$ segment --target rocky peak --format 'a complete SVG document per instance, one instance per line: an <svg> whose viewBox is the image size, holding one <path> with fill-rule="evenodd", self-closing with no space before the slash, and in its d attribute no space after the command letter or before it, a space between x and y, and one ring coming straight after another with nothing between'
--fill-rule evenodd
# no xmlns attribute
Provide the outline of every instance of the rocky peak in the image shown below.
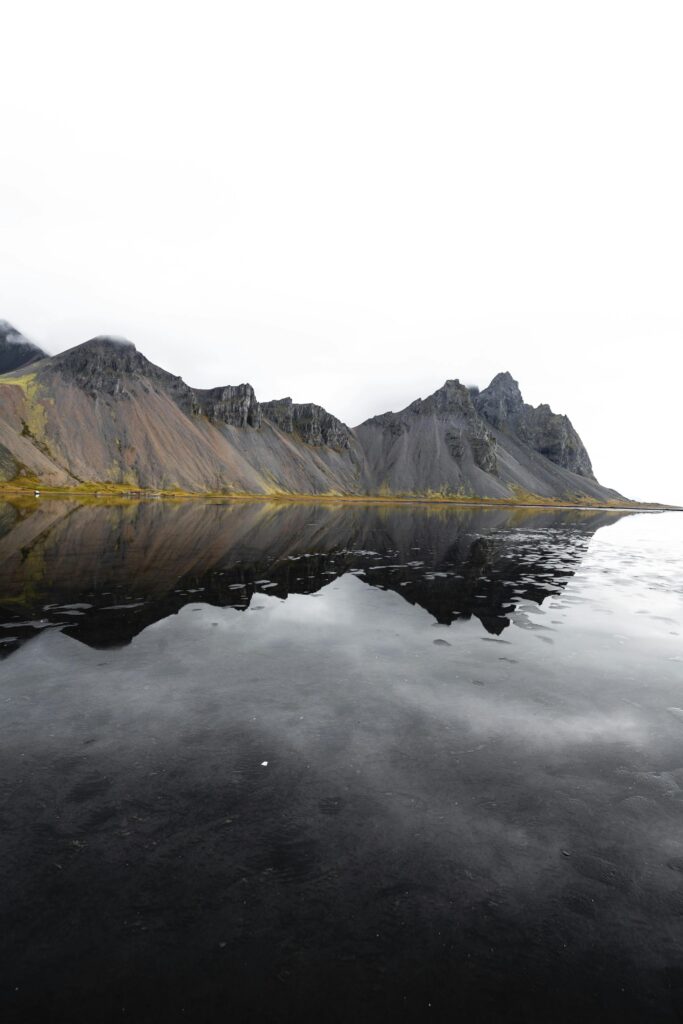
<svg viewBox="0 0 683 1024"><path fill-rule="evenodd" d="M261 424L261 411L251 384L219 387L211 389L193 389L178 376L171 374L152 363L129 340L108 336L99 336L54 357L46 369L46 373L58 373L64 379L76 385L94 398L105 395L118 399L130 397L135 390L147 392L152 388L169 395L187 415L204 416L214 423L224 423L237 426L258 428Z"/></svg>
<svg viewBox="0 0 683 1024"><path fill-rule="evenodd" d="M470 390L457 379L451 379L446 381L442 387L425 399L417 399L404 411L419 415L458 415L470 418L477 415L472 400Z"/></svg>
<svg viewBox="0 0 683 1024"><path fill-rule="evenodd" d="M553 413L549 405L543 404L535 408L524 402L517 382L508 371L496 375L487 388L474 398L476 408L480 415L494 427L514 436L556 464L577 474L594 479L590 459L581 439L566 416Z"/></svg>
<svg viewBox="0 0 683 1024"><path fill-rule="evenodd" d="M518 383L508 371L497 374L486 388L474 397L474 404L479 414L483 416L495 427L502 428L504 424L519 414L524 409L524 401Z"/></svg>
<svg viewBox="0 0 683 1024"><path fill-rule="evenodd" d="M101 394L124 396L128 394L130 384L134 382L150 382L162 385L179 393L188 388L181 379L156 366L138 351L133 343L127 340L110 336L97 336L56 356L50 361L49 372L56 372L94 397Z"/></svg>
<svg viewBox="0 0 683 1024"><path fill-rule="evenodd" d="M138 352L134 344L128 340L107 336L98 336L63 352L53 358L52 367L59 370L66 376L85 377L94 372L114 374L125 374L146 372L152 365L146 358Z"/></svg>
<svg viewBox="0 0 683 1024"><path fill-rule="evenodd" d="M417 399L400 413L388 412L374 417L361 424L359 429L367 427L379 428L392 445L401 437L413 431L419 436L425 421L431 418L438 420L446 450L452 459L459 464L471 457L475 465L486 472L496 474L498 470L496 441L484 421L478 414L473 401L474 391L456 379L449 379L436 391L425 399Z"/></svg>
<svg viewBox="0 0 683 1024"><path fill-rule="evenodd" d="M7 321L0 319L0 375L20 369L46 357L46 353L23 335Z"/></svg>

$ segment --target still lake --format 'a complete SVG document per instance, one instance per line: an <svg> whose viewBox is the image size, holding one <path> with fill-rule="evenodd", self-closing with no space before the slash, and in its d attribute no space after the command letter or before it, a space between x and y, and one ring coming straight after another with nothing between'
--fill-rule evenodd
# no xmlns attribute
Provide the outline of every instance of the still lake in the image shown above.
<svg viewBox="0 0 683 1024"><path fill-rule="evenodd" d="M0 1018L4 1021L500 1021L679 1021L683 1019L683 514L249 502L103 503L44 499L0 504Z"/></svg>

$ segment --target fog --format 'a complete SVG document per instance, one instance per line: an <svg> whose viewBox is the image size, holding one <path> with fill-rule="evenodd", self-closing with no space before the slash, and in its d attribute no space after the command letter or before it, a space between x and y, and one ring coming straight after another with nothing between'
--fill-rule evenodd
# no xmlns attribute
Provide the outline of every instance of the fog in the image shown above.
<svg viewBox="0 0 683 1024"><path fill-rule="evenodd" d="M501 369L518 378L526 399L569 414L588 447L598 479L632 497L683 503L683 485L675 458L683 329L680 289L683 272L683 141L679 130L683 72L679 57L683 12L679 4L594 3L347 3L342 9L312 3L138 4L37 3L28 1L3 16L2 162L0 166L0 314L52 353L104 332L131 338L150 358L198 387L250 381L262 401L286 395L320 403L351 425L429 394L448 377L483 386Z"/></svg>

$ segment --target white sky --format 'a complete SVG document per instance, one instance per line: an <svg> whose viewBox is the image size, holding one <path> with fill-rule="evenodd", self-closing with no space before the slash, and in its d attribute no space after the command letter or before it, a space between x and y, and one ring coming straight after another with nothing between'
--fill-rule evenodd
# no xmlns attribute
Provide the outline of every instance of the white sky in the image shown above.
<svg viewBox="0 0 683 1024"><path fill-rule="evenodd" d="M587 444L599 479L633 497L683 503L678 451L683 333L683 4L664 0L520 0L309 2L176 3L21 0L0 15L3 87L0 91L0 314L53 353L101 332L129 336L148 357L199 387L250 380L262 400L289 394L297 401L317 401L350 424L430 393L450 376L483 386L497 370L510 369L528 400L568 413Z"/></svg>

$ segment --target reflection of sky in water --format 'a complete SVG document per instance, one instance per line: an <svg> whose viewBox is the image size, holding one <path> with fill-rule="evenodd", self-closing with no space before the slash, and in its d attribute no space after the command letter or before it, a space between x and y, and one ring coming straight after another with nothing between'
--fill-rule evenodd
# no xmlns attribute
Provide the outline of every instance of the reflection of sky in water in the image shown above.
<svg viewBox="0 0 683 1024"><path fill-rule="evenodd" d="M320 945L335 962L361 950L382 975L402 968L421 992L403 928L408 921L418 956L446 966L439 932L452 950L477 949L483 985L523 968L541 980L559 972L559 991L569 985L554 959L561 950L590 1002L571 1011L591 1014L590 992L603 983L584 962L589 954L612 964L623 986L608 975L623 1019L676 1019L660 988L678 963L681 913L683 757L683 549L678 516L629 517L597 533L564 589L538 604L520 598L502 635L487 633L476 618L440 625L428 611L347 571L311 594L256 592L247 611L192 602L149 626L122 649L98 650L53 630L41 632L2 663L2 759L6 779L6 812L17 824L14 839L47 829L53 845L36 851L37 861L69 857L68 843L84 843L95 879L106 873L109 843L127 848L137 833L156 837L167 858L192 864L199 896L225 884L224 872L239 877L255 912L250 926L255 936L271 936L294 975ZM232 925L235 895L229 885L223 904L192 919L198 948L224 933L229 948L238 941ZM254 886L287 916L300 899L317 910L303 931L274 921ZM153 850L143 844L127 854L144 874ZM143 899L142 915L150 928L163 911ZM434 978L448 1011L449 974ZM107 826L91 824L105 805ZM500 941L506 948L502 961L491 953Z"/></svg>

